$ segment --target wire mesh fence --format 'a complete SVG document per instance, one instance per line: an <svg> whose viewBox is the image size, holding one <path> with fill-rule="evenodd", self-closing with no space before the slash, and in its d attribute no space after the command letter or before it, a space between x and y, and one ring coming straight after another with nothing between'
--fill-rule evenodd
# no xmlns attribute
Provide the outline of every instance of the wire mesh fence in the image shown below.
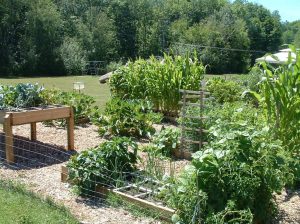
<svg viewBox="0 0 300 224"><path fill-rule="evenodd" d="M72 156L77 155L77 151L66 151L64 147L38 141L33 141L21 136L13 135L13 149L15 156L15 161L8 163L6 160L6 146L7 146L5 133L0 133L0 178L12 179L17 181L26 179L27 184L42 185L47 194L47 187L49 187L49 193L61 190L63 184L66 191L72 192L76 191L79 195L77 197L89 203L92 201L99 206L109 207L110 205L105 199L112 196L122 199L117 202L121 204L125 201L147 210L152 209L154 214L161 219L170 220L171 216L175 211L168 207L158 196L162 184L161 180L167 175L174 175L175 165L172 161L158 158L151 158L148 156L144 156L137 165L138 169L133 172L120 172L116 175L115 171L102 169L106 172L102 173L96 172L92 175L84 180L84 183L78 184L80 180L70 178L70 169L65 166ZM68 182L61 184L61 180Z"/></svg>

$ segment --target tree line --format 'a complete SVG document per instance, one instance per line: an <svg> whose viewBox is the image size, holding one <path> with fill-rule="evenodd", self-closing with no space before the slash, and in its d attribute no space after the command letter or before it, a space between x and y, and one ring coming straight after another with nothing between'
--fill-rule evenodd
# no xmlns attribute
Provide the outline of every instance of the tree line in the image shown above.
<svg viewBox="0 0 300 224"><path fill-rule="evenodd" d="M140 57L147 58L151 55L162 56L165 51L171 54L183 54L189 51L197 51L198 58L208 67L208 71L214 73L245 72L256 58L268 52L276 51L284 41L294 42L296 34L291 35L289 31L294 24L280 22L280 16L277 11L272 12L260 5L241 0L232 3L228 0L26 0L2 0L0 4L0 75L49 75L80 74L85 63L89 60L103 61L108 65L114 62L120 62Z"/></svg>

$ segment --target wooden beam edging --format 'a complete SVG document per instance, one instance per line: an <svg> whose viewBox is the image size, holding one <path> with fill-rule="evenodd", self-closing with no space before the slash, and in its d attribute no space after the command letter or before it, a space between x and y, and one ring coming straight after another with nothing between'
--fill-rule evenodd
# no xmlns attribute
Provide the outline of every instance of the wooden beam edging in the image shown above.
<svg viewBox="0 0 300 224"><path fill-rule="evenodd" d="M109 189L109 188L98 185L97 184L95 191L99 193L103 196L107 195L110 193L120 197L128 202L142 207L146 209L150 209L158 213L158 217L163 220L166 221L171 222L172 215L175 214L175 210L164 206L158 205L152 202L147 201L137 197L132 196L128 194L118 191L118 189ZM63 165L62 164L61 171L61 182L65 183L69 183L72 184L68 179L68 174L69 172L67 167Z"/></svg>

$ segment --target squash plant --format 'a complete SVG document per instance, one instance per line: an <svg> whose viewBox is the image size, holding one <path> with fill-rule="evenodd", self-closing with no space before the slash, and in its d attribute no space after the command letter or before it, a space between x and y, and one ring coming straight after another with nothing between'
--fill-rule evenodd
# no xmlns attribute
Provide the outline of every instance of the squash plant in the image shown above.
<svg viewBox="0 0 300 224"><path fill-rule="evenodd" d="M69 169L69 178L78 188L80 193L91 195L94 191L97 185L101 185L107 187L112 187L122 185L123 181L130 177L129 173L136 171L137 155L137 144L129 138L123 137L116 137L111 140L103 143L95 148L83 151L77 155L71 157L70 161L66 164Z"/></svg>
<svg viewBox="0 0 300 224"><path fill-rule="evenodd" d="M161 121L162 117L160 114L154 113L152 111L153 104L148 101L134 100L129 100L125 101L118 98L114 98L106 104L106 106L104 114L94 118L93 122L99 126L99 133L102 135L114 135L125 136L146 137L150 137L155 131L152 125Z"/></svg>

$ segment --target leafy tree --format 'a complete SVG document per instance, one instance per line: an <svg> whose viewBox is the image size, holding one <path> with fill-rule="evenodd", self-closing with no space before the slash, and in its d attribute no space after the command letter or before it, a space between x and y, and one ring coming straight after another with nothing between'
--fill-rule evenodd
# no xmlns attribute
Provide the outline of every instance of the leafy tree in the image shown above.
<svg viewBox="0 0 300 224"><path fill-rule="evenodd" d="M80 44L77 39L73 38L66 37L63 43L60 48L60 52L62 60L63 60L64 66L67 72L67 74L81 74L82 69L85 65L86 59L86 55Z"/></svg>
<svg viewBox="0 0 300 224"><path fill-rule="evenodd" d="M280 17L277 11L272 13L261 5L255 3L251 3L244 0L236 0L232 6L235 12L241 19L245 21L249 39L250 39L250 50L255 51L263 51L261 52L252 52L251 57L251 62L254 63L255 59L260 56L266 52L271 52L276 51L281 44L281 38L282 32L281 28Z"/></svg>
<svg viewBox="0 0 300 224"><path fill-rule="evenodd" d="M26 39L24 35L26 28L27 18L25 13L28 9L29 5L25 2L17 0L2 0L0 6L0 56L0 73L5 74L10 74L19 67L19 63L23 60L21 51L22 49L20 44L22 39Z"/></svg>
<svg viewBox="0 0 300 224"><path fill-rule="evenodd" d="M91 60L102 60L107 61L111 58L113 58L116 56L119 45L119 41L117 40L116 33L116 28L114 25L114 21L108 17L105 13L102 12L98 14L99 15L95 18L95 23L91 31L93 44L93 50L90 55Z"/></svg>
<svg viewBox="0 0 300 224"><path fill-rule="evenodd" d="M245 52L229 50L228 49L242 49L247 50L249 47L249 41L244 22L240 19L236 18L232 11L229 7L226 7L214 15L211 16L203 22L196 24L189 28L187 30L180 39L180 42L195 44L195 48L200 52L201 59L204 63L209 65L208 70L213 73L232 72L244 72L249 64L248 65L249 54ZM180 26L184 28L184 21L182 21ZM221 49L226 47L227 49Z"/></svg>
<svg viewBox="0 0 300 224"><path fill-rule="evenodd" d="M287 22L283 24L283 30L284 30L282 39L284 44L292 44L299 48L300 46L300 20L292 22Z"/></svg>

